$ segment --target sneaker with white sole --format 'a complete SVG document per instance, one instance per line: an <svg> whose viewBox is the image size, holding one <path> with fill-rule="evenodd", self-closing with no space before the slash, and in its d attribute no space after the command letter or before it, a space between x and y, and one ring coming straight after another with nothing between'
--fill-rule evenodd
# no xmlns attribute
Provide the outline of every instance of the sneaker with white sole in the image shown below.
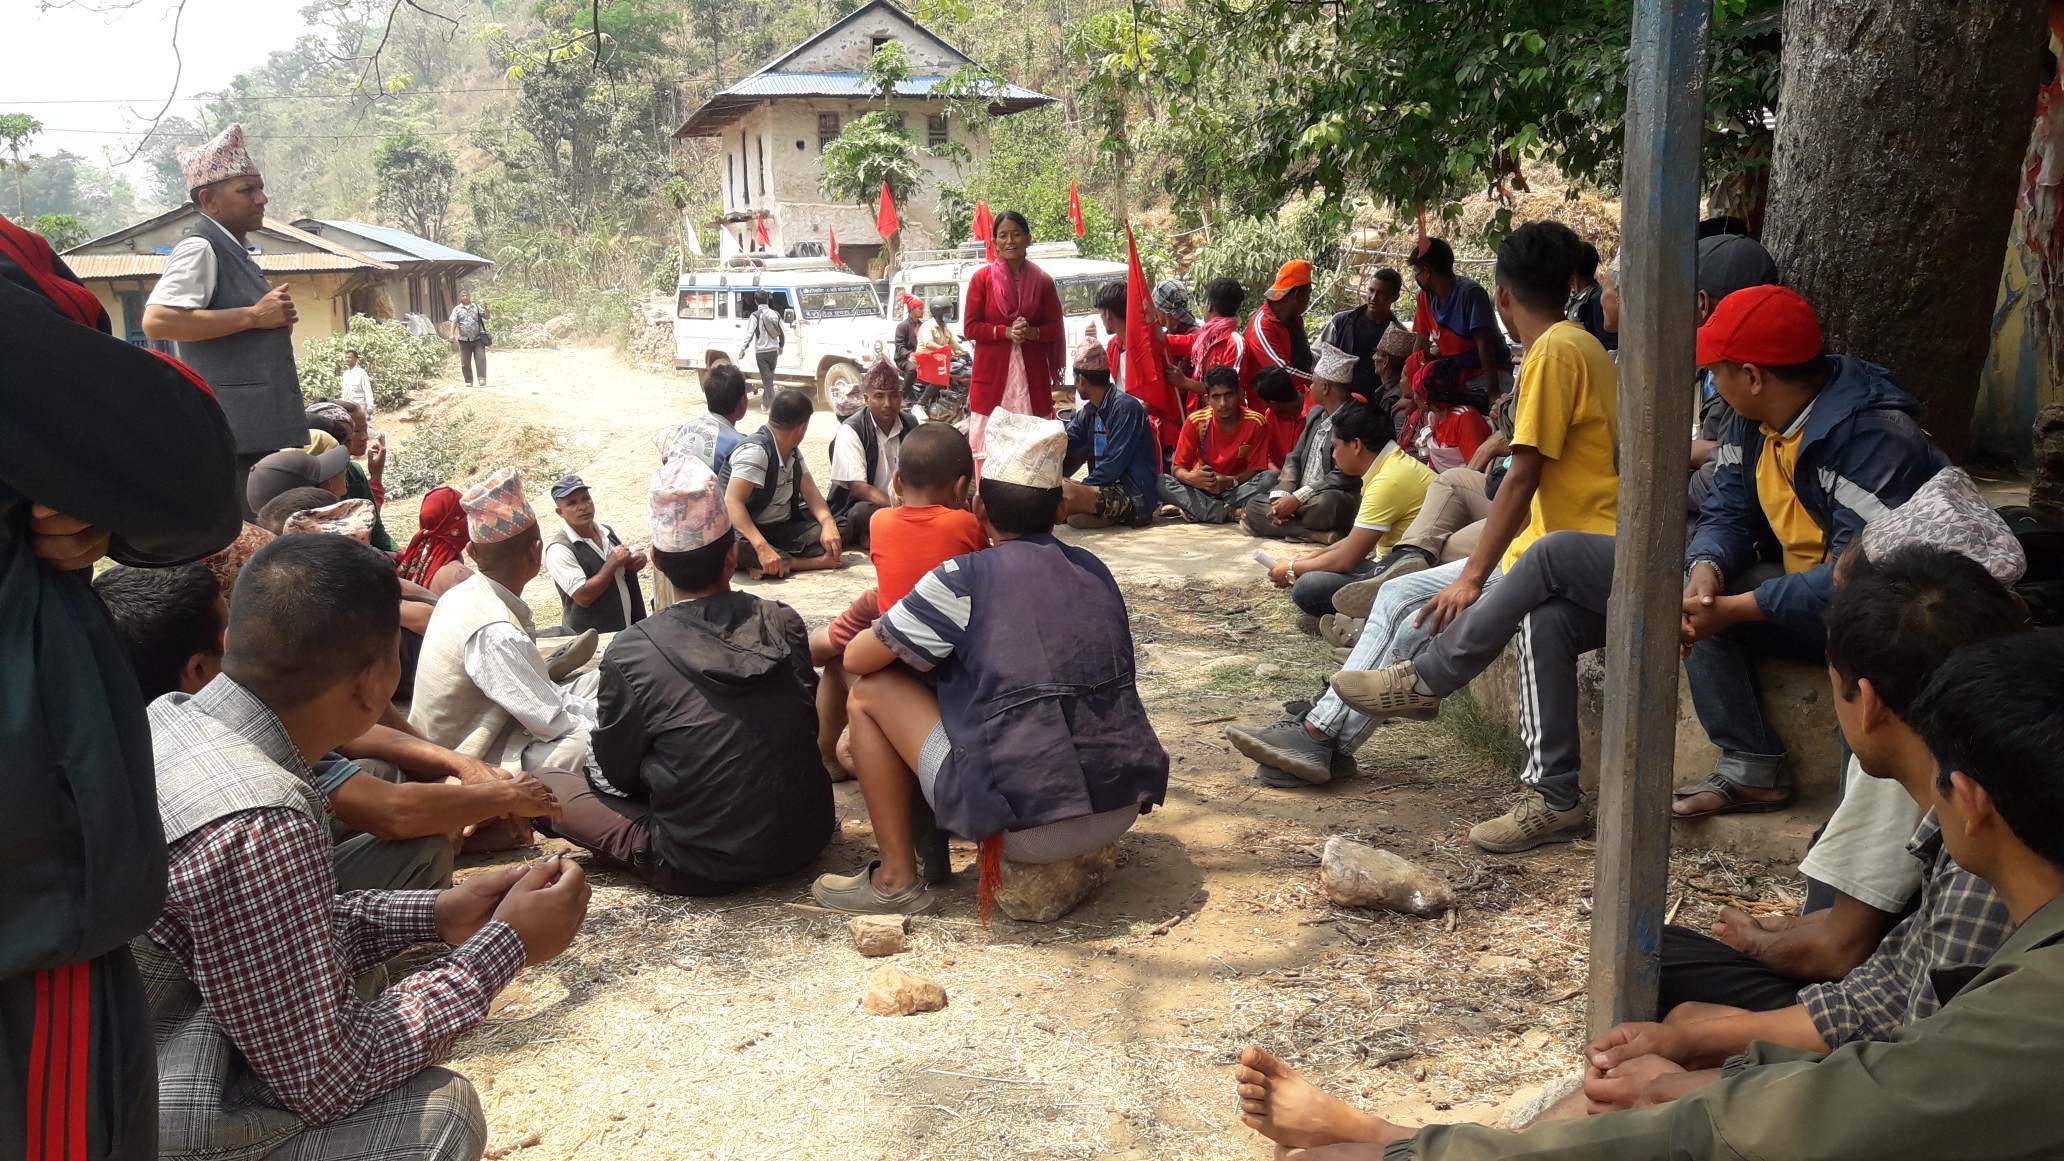
<svg viewBox="0 0 2064 1161"><path fill-rule="evenodd" d="M1368 618L1380 588L1390 580L1429 569L1433 563L1425 554L1415 549L1396 547L1378 563L1377 571L1368 578L1345 585L1333 594L1332 603L1335 611L1356 618Z"/></svg>
<svg viewBox="0 0 2064 1161"><path fill-rule="evenodd" d="M1580 797L1577 805L1568 810L1557 810L1551 807L1537 790L1529 788L1515 807L1505 814L1478 824L1468 832L1471 842L1484 851L1505 854L1522 852L1549 843L1572 841L1590 834L1592 827L1592 814L1588 799Z"/></svg>
<svg viewBox="0 0 2064 1161"><path fill-rule="evenodd" d="M1296 615L1295 625L1299 632L1315 638L1321 636L1321 618L1310 614L1301 612Z"/></svg>
<svg viewBox="0 0 2064 1161"><path fill-rule="evenodd" d="M1227 727L1226 736L1240 753L1261 764L1282 771L1310 784L1324 784L1332 779L1331 768L1335 750L1331 742L1312 739L1300 720L1286 719L1266 727L1236 725Z"/></svg>
<svg viewBox="0 0 2064 1161"><path fill-rule="evenodd" d="M1412 663L1408 660L1397 662L1380 670L1366 671L1345 670L1333 675L1329 683L1335 694L1353 709L1379 720L1402 718L1429 720L1438 716L1442 698L1417 691L1418 674Z"/></svg>

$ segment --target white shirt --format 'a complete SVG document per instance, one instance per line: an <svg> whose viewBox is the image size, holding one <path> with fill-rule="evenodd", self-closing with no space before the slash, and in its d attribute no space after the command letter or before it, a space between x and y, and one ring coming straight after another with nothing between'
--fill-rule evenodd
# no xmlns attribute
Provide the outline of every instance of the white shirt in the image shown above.
<svg viewBox="0 0 2064 1161"><path fill-rule="evenodd" d="M894 431L885 433L877 429L877 461L872 480L866 478L866 457L859 433L846 424L839 424L831 449L830 480L834 486L856 482L867 482L886 493L891 493L893 478L899 466L901 441L908 433L899 416Z"/></svg>
<svg viewBox="0 0 2064 1161"><path fill-rule="evenodd" d="M782 459L769 501L757 510L748 513L757 524L765 516L779 514L785 519L790 510L800 484L798 475L807 477L807 467L799 474L790 467L795 461L793 456ZM747 481L756 489L766 485L769 469L768 458L762 446L754 441L741 442L732 453L730 460L731 479Z"/></svg>
<svg viewBox="0 0 2064 1161"><path fill-rule="evenodd" d="M570 599L578 588L589 581L570 545L549 542L544 549L543 564L556 587ZM600 539L579 536L569 525L567 532L571 539L587 545L605 560L615 546L621 543L611 528L597 524ZM614 578L616 598L621 608L623 621L628 625L631 615L631 602L627 585L626 570L619 569Z"/></svg>
<svg viewBox="0 0 2064 1161"><path fill-rule="evenodd" d="M206 238L190 235L175 245L167 259L165 271L146 300L148 304L187 309L204 309L212 298L218 277L218 266L215 252ZM229 232L203 213L197 217L235 245L242 247Z"/></svg>
<svg viewBox="0 0 2064 1161"><path fill-rule="evenodd" d="M594 731L598 714L593 694L583 695L583 687L594 689L597 681L577 681L566 686L555 685L549 678L543 658L534 640L518 624L494 621L473 633L463 645L463 666L469 679L538 743L554 743L577 731ZM504 598L521 603L519 598L490 578L485 578ZM597 766L590 746L583 761L592 771Z"/></svg>
<svg viewBox="0 0 2064 1161"><path fill-rule="evenodd" d="M346 367L340 377L340 398L345 402L355 404L363 408L369 421L375 411L370 376L363 365Z"/></svg>

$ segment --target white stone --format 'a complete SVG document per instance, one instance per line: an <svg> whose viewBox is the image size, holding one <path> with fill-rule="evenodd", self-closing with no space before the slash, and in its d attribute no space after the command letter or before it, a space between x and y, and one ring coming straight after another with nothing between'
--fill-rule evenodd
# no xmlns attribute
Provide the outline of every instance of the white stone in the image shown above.
<svg viewBox="0 0 2064 1161"><path fill-rule="evenodd" d="M849 938L854 949L864 956L875 957L897 954L905 950L908 917L899 915L859 915L849 921Z"/></svg>
<svg viewBox="0 0 2064 1161"><path fill-rule="evenodd" d="M887 1016L903 1016L941 1010L947 1005L947 995L941 985L893 966L884 966L874 971L862 1002L863 1009L871 1014Z"/></svg>
<svg viewBox="0 0 2064 1161"><path fill-rule="evenodd" d="M1434 917L1455 906L1454 888L1443 878L1387 850L1372 847L1336 836L1328 839L1321 858L1321 887L1330 900L1344 906L1385 908L1424 918Z"/></svg>

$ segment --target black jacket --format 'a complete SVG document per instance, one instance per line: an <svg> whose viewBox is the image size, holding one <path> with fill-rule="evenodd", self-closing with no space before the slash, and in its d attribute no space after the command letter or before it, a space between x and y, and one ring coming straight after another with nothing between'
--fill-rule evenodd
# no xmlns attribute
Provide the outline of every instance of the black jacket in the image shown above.
<svg viewBox="0 0 2064 1161"><path fill-rule="evenodd" d="M156 919L164 897L166 865L149 734L138 684L86 572L59 573L33 557L28 539L32 502L39 502L112 533L111 557L124 564L151 568L191 561L228 545L240 528L230 430L214 398L170 363L81 322L54 304L70 271L0 218L0 756L0 797L10 814L8 840L0 846L0 978L87 960L122 946Z"/></svg>
<svg viewBox="0 0 2064 1161"><path fill-rule="evenodd" d="M812 862L836 828L831 789L817 751L816 686L804 623L790 607L737 591L673 605L616 635L601 664L599 722L592 744L603 775L613 785L649 806L653 849L670 868L705 880L741 886L787 873Z"/></svg>
<svg viewBox="0 0 2064 1161"><path fill-rule="evenodd" d="M1315 409L1308 414L1305 425L1279 472L1278 489L1288 492L1301 487L1312 487L1315 491L1336 490L1351 496L1359 496L1362 479L1341 471L1335 463L1331 446L1330 425L1323 454L1323 471L1317 480L1292 479L1301 470L1312 441L1319 427L1320 412Z"/></svg>

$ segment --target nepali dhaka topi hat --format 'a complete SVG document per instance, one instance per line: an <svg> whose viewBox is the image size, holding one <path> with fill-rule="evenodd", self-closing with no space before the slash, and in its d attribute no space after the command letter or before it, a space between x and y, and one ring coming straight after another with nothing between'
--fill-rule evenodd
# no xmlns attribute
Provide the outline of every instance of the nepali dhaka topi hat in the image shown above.
<svg viewBox="0 0 2064 1161"><path fill-rule="evenodd" d="M512 468L503 468L466 490L461 497L461 505L467 516L470 541L476 545L500 543L520 535L536 525L537 521L524 492L521 474Z"/></svg>
<svg viewBox="0 0 2064 1161"><path fill-rule="evenodd" d="M671 459L652 474L648 504L648 526L655 550L679 554L704 547L730 535L731 527L717 475L700 459L689 454Z"/></svg>
<svg viewBox="0 0 2064 1161"><path fill-rule="evenodd" d="M1057 421L998 409L992 413L985 434L986 457L982 473L984 479L1042 489L1061 487L1067 443L1066 429Z"/></svg>
<svg viewBox="0 0 2064 1161"><path fill-rule="evenodd" d="M207 143L196 148L176 150L176 155L187 190L191 192L215 183L237 177L257 176L259 172L246 148L241 124L232 124Z"/></svg>
<svg viewBox="0 0 2064 1161"><path fill-rule="evenodd" d="M2018 583L2027 570L2026 554L2006 522L1980 492L1972 478L1960 469L1946 467L1913 493L1907 502L1865 525L1857 541L1867 560L1878 561L1905 547L1918 544L1946 549L1974 560L2005 587Z"/></svg>

